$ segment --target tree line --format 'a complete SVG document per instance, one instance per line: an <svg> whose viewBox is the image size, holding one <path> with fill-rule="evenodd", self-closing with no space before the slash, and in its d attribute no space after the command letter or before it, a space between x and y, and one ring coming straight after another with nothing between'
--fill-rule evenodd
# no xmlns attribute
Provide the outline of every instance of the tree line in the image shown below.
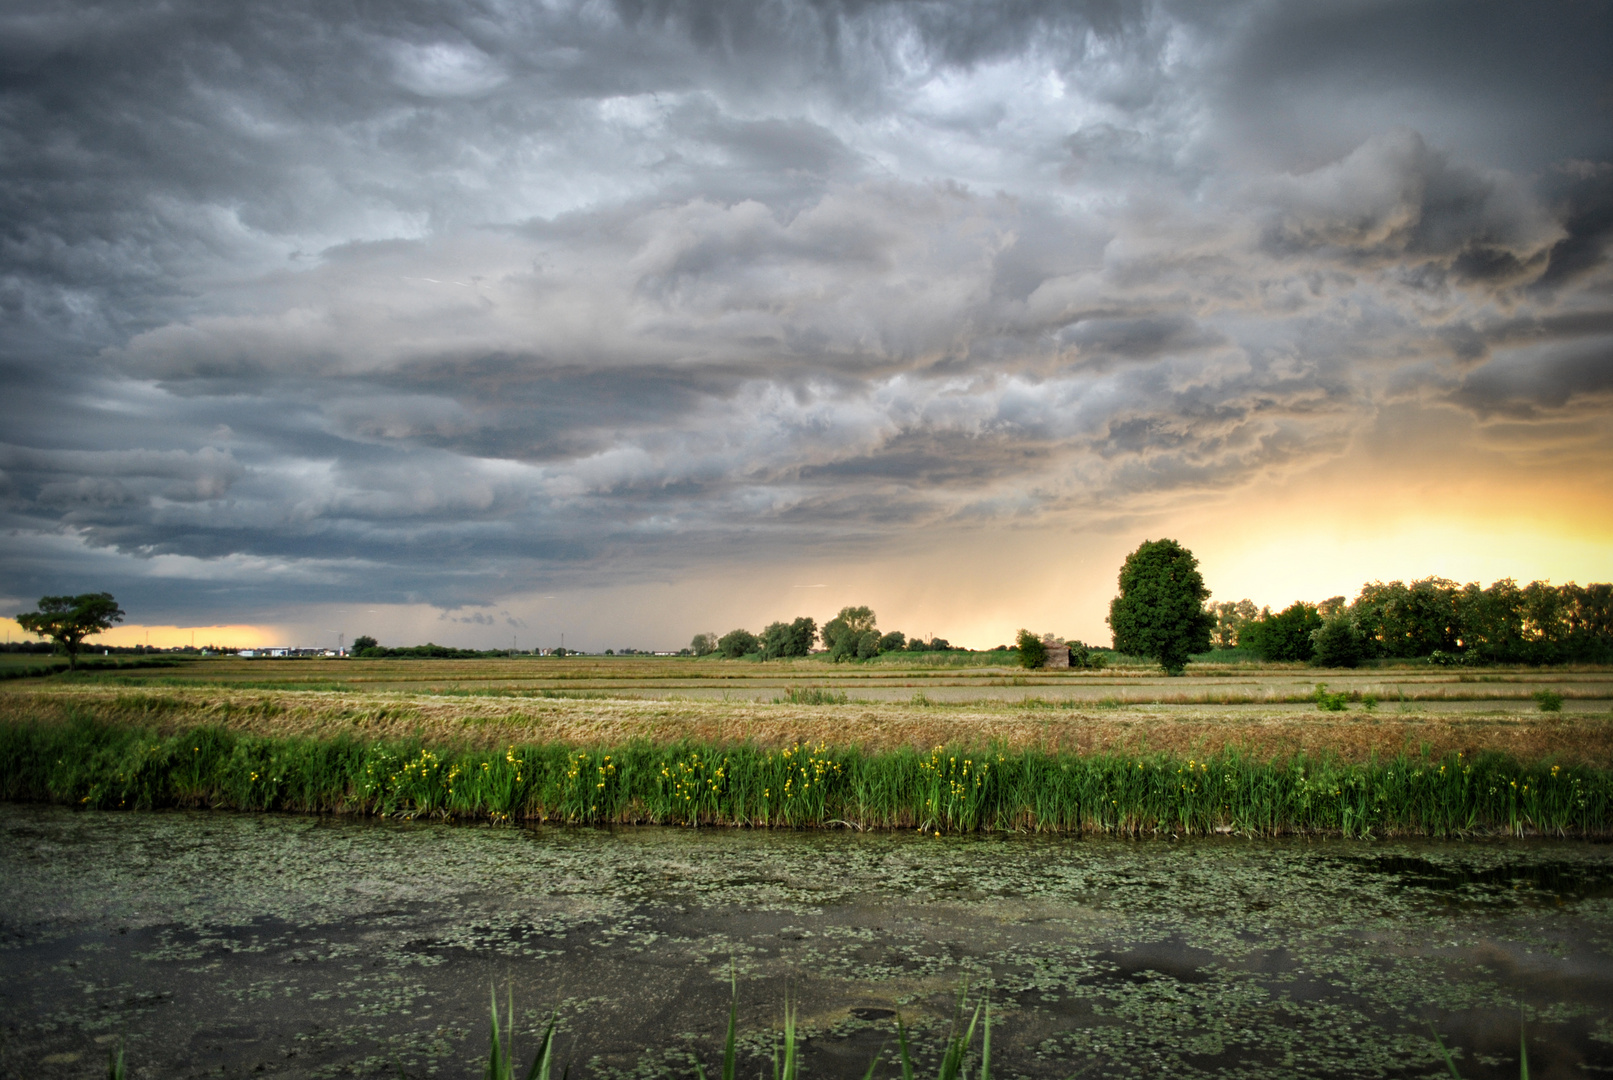
<svg viewBox="0 0 1613 1080"><path fill-rule="evenodd" d="M787 623L779 621L770 624L759 634L740 628L719 636L715 633L700 633L693 637L689 649L696 656L719 655L726 659L754 658L762 661L809 655L820 638L832 661L865 660L886 653L899 651L922 652L951 650L952 646L943 638L909 638L901 631L879 632L876 614L866 605L845 607L820 629L813 618L804 616Z"/></svg>
<svg viewBox="0 0 1613 1080"><path fill-rule="evenodd" d="M1466 665L1505 664L1613 663L1613 583L1553 585L1538 581L1520 587L1513 578L1498 580L1487 588L1431 576L1408 584L1399 581L1367 583L1350 603L1341 595L1316 603L1298 601L1279 612L1256 610L1248 600L1210 605L1215 645L1248 649L1266 660L1310 662L1329 667L1350 667L1378 658L1427 658L1436 663Z"/></svg>

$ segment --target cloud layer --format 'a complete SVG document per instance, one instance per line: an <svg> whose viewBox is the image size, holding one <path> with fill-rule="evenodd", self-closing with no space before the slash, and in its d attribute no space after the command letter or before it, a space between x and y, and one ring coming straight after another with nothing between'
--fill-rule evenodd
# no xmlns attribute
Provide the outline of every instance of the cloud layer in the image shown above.
<svg viewBox="0 0 1613 1080"><path fill-rule="evenodd" d="M112 587L160 617L235 620L316 600L426 603L478 627L504 596L548 587L708 573L725 562L896 551L920 537L1021 527L1096 528L1338 459L1384 415L1456 411L1491 449L1520 446L1549 469L1551 433L1573 428L1564 464L1613 450L1613 303L1607 255L1613 200L1613 17L1599 5L1297 4L622 3L11 5L1 19L0 310L5 318L0 490L8 534L0 593Z"/></svg>

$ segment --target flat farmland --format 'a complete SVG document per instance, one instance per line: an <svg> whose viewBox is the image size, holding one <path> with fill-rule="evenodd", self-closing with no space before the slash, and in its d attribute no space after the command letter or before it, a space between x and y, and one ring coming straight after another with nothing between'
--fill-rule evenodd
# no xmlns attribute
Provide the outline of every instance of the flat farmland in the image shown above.
<svg viewBox="0 0 1613 1080"><path fill-rule="evenodd" d="M868 702L911 702L916 696L942 703L1049 701L1057 704L1258 705L1308 704L1318 682L1335 691L1375 695L1383 706L1407 701L1425 705L1533 705L1533 693L1546 688L1562 695L1567 709L1606 710L1613 702L1613 669L1600 667L1449 669L1407 664L1328 671L1299 665L1191 665L1186 676L1172 678L1149 666L1117 666L1097 671L1025 670L1016 666L980 662L979 655L926 662L919 657L840 666L813 658L762 663L684 658L523 657L464 660L262 659L202 659L179 667L82 674L71 685L159 686L174 688L329 690L383 694L566 693L650 700L735 700L768 703L795 690L817 689Z"/></svg>
<svg viewBox="0 0 1613 1080"><path fill-rule="evenodd" d="M400 738L480 745L545 742L606 746L638 740L666 743L687 739L779 745L801 741L870 749L991 744L1082 751L1214 752L1234 746L1253 754L1327 753L1355 760L1407 751L1435 753L1500 751L1525 759L1553 758L1605 767L1613 758L1613 669L1587 668L1449 670L1409 664L1334 671L1287 665L1196 665L1177 679L1138 664L1097 671L1034 671L982 662L981 654L918 655L841 666L814 659L765 663L684 658L519 657L470 660L205 659L179 667L58 675L0 683L0 721L21 722L87 715L175 730L205 722L260 734ZM1342 712L1319 711L1312 697L1318 682L1352 697ZM1543 689L1562 695L1562 712L1541 713L1532 695Z"/></svg>

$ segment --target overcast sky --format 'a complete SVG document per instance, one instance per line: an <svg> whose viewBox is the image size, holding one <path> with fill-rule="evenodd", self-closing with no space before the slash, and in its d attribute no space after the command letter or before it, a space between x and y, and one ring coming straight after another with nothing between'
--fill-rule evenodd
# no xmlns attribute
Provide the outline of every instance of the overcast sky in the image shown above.
<svg viewBox="0 0 1613 1080"><path fill-rule="evenodd" d="M989 645L1021 624L1098 639L1120 557L1144 538L1171 535L1200 553L1216 597L1278 604L1351 590L1368 576L1613 577L1613 4L1573 3L801 3L402 3L11 0L0 13L1 598L20 611L44 592L113 590L138 625L261 627L285 636L534 644L681 646L691 634L875 601L882 625Z"/></svg>

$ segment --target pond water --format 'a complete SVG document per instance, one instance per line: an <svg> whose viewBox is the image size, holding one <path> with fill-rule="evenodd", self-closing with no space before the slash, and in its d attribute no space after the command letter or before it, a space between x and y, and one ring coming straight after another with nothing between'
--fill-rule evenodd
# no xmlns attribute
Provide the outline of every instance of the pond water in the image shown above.
<svg viewBox="0 0 1613 1080"><path fill-rule="evenodd" d="M788 993L806 1030L806 1077L860 1077L876 1052L892 1053L895 1014L915 1029L922 1059L933 1063L962 986L991 997L993 1066L999 1076L1427 1076L1443 1071L1429 1028L1456 1050L1463 1077L1517 1077L1520 1029L1527 1034L1532 1076L1613 1074L1613 848L1572 842L1144 841L659 829L544 829L183 812L106 814L0 803L0 1074L33 1077L104 1075L107 1048L125 1044L132 1076L480 1076L491 985L514 994L524 1046L545 1016L560 1011L559 1056L585 1077L692 1076L692 1054L713 1070L726 1021L731 963L739 984L743 1076L755 1075L776 1037Z"/></svg>

